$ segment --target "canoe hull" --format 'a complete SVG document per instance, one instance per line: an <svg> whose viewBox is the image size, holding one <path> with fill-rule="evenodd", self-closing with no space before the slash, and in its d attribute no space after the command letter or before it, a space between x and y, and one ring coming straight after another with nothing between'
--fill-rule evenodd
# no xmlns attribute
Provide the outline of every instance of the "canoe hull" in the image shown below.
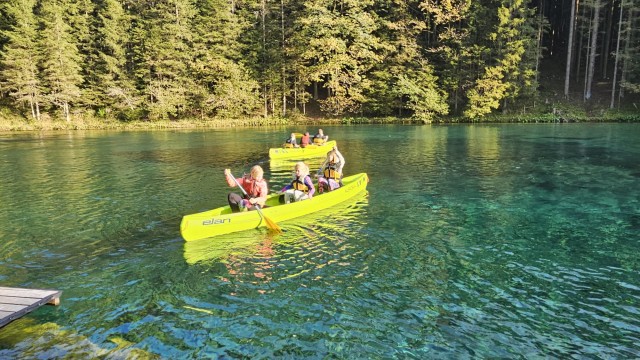
<svg viewBox="0 0 640 360"><path fill-rule="evenodd" d="M294 160L300 160L313 157L318 157L325 156L333 147L337 145L337 141L332 140L323 145L317 145L311 144L304 148L299 147L297 148L270 148L269 153L269 158L273 160L281 160L285 159Z"/></svg>
<svg viewBox="0 0 640 360"><path fill-rule="evenodd" d="M215 209L199 213L184 216L181 223L181 234L185 241L191 241L266 226L258 211L252 211L232 213L228 205ZM287 204L279 204L279 194L270 195L267 201L267 207L262 210L263 214L278 223L306 215L318 211L329 208L353 197L365 191L368 181L367 173L361 173L343 179L343 186L336 190L315 196L311 199Z"/></svg>

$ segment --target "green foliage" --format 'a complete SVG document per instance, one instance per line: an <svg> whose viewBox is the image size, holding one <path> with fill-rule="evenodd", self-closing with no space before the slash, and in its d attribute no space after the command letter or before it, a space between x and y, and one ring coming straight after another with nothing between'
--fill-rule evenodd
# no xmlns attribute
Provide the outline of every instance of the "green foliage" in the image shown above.
<svg viewBox="0 0 640 360"><path fill-rule="evenodd" d="M3 5L3 13L12 19L13 27L2 32L7 41L0 58L2 63L0 77L0 84L5 88L9 89L9 95L13 97L17 103L27 103L31 111L31 115L34 120L39 120L39 105L42 97L43 85L38 73L38 66L41 55L38 51L38 36L37 32L38 24L33 11L36 4L36 0L12 0Z"/></svg>
<svg viewBox="0 0 640 360"><path fill-rule="evenodd" d="M40 36L42 50L43 48L42 75L43 81L48 91L46 97L50 103L60 108L66 120L70 121L70 108L72 103L81 101L82 91L81 86L83 79L81 72L82 57L78 47L77 41L67 20L68 14L61 0L55 0L43 3L42 12L42 30Z"/></svg>
<svg viewBox="0 0 640 360"><path fill-rule="evenodd" d="M93 30L92 49L89 58L93 72L88 73L86 77L88 92L91 94L89 104L115 111L117 117L125 117L124 112L129 113L139 107L143 100L134 85L133 76L127 69L128 62L127 51L129 44L128 34L130 33L132 16L126 12L119 0L104 0L98 4L96 10L97 16L91 26Z"/></svg>
<svg viewBox="0 0 640 360"><path fill-rule="evenodd" d="M214 92L208 102L218 117L226 117L237 118L245 116L257 116L259 111L260 103L258 87L257 82L250 78L248 74L241 68L236 67L231 64L225 73L225 78L220 80L216 85Z"/></svg>
<svg viewBox="0 0 640 360"><path fill-rule="evenodd" d="M469 102L468 107L463 114L472 120L476 120L490 113L493 109L497 109L509 86L502 81L504 76L500 68L496 67L491 67L486 69L485 76L477 80L475 85L468 93Z"/></svg>
<svg viewBox="0 0 640 360"><path fill-rule="evenodd" d="M300 118L302 106L314 116L368 116L381 120L393 115L404 121L433 122L449 115L449 121L481 121L498 112L515 117L524 107L538 106L537 115L545 108L561 121L566 117L550 110L551 105L538 105L538 61L541 54L537 40L549 24L530 3L521 0L474 2L469 0L407 1L344 0L336 3L317 0L293 1L162 0L154 1L104 0L6 0L0 4L0 106L38 121L61 116L71 122L71 114L97 114L96 119L149 120L160 123L182 119L269 117L286 121ZM630 97L639 91L638 30L633 27L636 15L625 7L620 70L625 70L620 88ZM588 119L587 112L570 111L574 119ZM521 119L526 122L529 116L522 110Z"/></svg>
<svg viewBox="0 0 640 360"><path fill-rule="evenodd" d="M446 97L437 87L436 78L432 74L431 68L425 64L422 71L410 72L406 75L400 75L397 84L397 92L407 99L406 104L407 108L413 111L413 116L423 121L431 121L435 115L446 115L448 112L448 107L446 103Z"/></svg>
<svg viewBox="0 0 640 360"><path fill-rule="evenodd" d="M435 41L427 46L430 52L434 54L435 73L439 76L442 89L448 94L447 98L454 110L458 108L458 104L462 101L462 88L468 88L473 81L474 75L472 64L472 59L476 59L471 41L472 29L469 19L472 9L470 0L454 1L447 0L439 2L426 1L420 3L420 8L433 22L433 26L439 30Z"/></svg>
<svg viewBox="0 0 640 360"><path fill-rule="evenodd" d="M366 75L376 63L382 60L382 53L387 47L375 34L378 29L376 13L369 11L372 1L344 1L338 6L318 0L306 1L304 11L295 26L300 29L300 36L308 45L301 54L302 60L306 62L307 66L301 77L304 83L319 82L328 90L328 97L319 101L322 110L331 115L338 115L347 112L357 112L366 99L364 93L371 85Z"/></svg>
<svg viewBox="0 0 640 360"><path fill-rule="evenodd" d="M193 23L194 31L190 76L194 78L196 84L189 100L193 104L192 113L202 113L212 116L238 118L244 116L253 116L258 113L260 105L259 83L252 75L246 64L251 58L244 58L245 46L243 36L249 28L249 24L238 15L238 10L231 7L227 1L219 0L200 0L195 3L198 10Z"/></svg>

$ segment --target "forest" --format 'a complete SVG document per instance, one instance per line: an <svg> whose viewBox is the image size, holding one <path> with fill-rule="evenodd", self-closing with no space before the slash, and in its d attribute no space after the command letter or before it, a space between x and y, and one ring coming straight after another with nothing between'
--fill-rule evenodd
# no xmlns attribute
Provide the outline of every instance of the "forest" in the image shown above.
<svg viewBox="0 0 640 360"><path fill-rule="evenodd" d="M0 113L35 122L51 117L65 121L86 116L125 122L134 120L229 119L249 117L285 118L296 116L340 117L346 116L411 118L426 123L449 115L478 122L492 114L515 114L529 111L552 112L549 95L588 109L633 109L640 88L638 0L501 0L481 1L459 0L324 0L3 0L0 6Z"/></svg>

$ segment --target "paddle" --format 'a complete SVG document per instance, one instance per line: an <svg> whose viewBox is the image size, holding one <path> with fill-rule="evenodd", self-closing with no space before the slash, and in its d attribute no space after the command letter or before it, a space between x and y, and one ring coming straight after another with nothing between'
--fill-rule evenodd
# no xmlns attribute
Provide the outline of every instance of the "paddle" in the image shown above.
<svg viewBox="0 0 640 360"><path fill-rule="evenodd" d="M281 228L272 220L263 214L260 205L256 203L254 205L256 208L261 217L266 223L267 227L272 230L279 232L282 232ZM230 175L236 184L247 198L249 197L247 193L244 188L240 185L236 178L231 174Z"/></svg>

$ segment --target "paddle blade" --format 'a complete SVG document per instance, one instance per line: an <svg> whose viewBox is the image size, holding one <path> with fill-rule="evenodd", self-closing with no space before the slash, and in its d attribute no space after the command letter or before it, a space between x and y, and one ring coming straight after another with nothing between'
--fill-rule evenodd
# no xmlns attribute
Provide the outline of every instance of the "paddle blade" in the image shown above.
<svg viewBox="0 0 640 360"><path fill-rule="evenodd" d="M274 231L278 232L282 232L282 230L277 223L276 223L271 219L268 217L263 215L263 217L268 228Z"/></svg>

